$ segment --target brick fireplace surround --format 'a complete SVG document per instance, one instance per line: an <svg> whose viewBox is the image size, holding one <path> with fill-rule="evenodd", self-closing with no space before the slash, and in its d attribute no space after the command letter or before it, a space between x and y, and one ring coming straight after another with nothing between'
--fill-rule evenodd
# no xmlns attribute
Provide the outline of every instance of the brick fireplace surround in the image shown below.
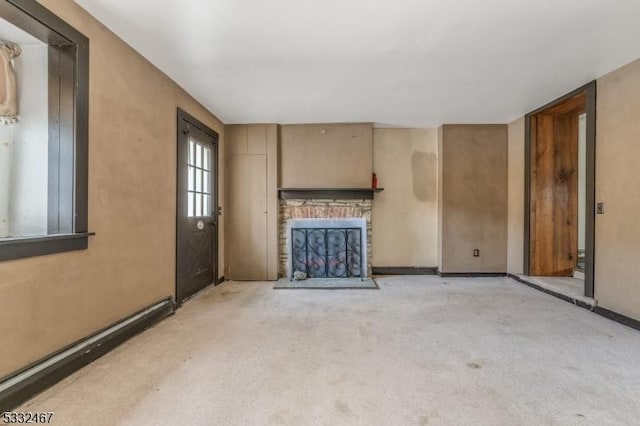
<svg viewBox="0 0 640 426"><path fill-rule="evenodd" d="M279 199L279 253L280 251L279 274L280 277L287 277L287 272L289 269L289 251L287 235L287 220L292 219L333 218L364 218L366 221L367 267L366 276L370 277L372 273L371 267L372 251L371 238L372 234L371 217L372 203L372 199Z"/></svg>

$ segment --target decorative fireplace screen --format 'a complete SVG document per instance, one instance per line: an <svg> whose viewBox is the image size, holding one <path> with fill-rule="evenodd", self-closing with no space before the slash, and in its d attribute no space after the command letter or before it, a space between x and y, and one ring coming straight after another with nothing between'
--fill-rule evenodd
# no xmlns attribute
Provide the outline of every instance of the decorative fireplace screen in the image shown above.
<svg viewBox="0 0 640 426"><path fill-rule="evenodd" d="M364 277L362 258L362 230L358 228L291 228L292 272L301 271L306 273L309 278L339 278Z"/></svg>

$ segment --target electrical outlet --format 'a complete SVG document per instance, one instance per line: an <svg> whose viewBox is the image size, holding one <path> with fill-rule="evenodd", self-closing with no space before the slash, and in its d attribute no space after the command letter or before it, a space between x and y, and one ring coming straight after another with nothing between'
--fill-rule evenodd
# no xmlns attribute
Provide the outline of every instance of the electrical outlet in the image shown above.
<svg viewBox="0 0 640 426"><path fill-rule="evenodd" d="M480 255L479 249L474 249L473 252L473 256L475 257L479 257Z"/></svg>

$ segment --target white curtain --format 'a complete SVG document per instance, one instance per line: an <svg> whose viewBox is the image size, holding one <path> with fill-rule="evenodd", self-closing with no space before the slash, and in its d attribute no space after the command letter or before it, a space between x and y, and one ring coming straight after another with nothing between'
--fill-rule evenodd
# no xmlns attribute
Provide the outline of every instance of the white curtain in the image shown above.
<svg viewBox="0 0 640 426"><path fill-rule="evenodd" d="M21 48L13 43L0 41L0 162L0 238L8 236L10 227L9 218L9 206L12 150L13 140L13 123L17 122L18 108L18 97L15 70L14 71L12 60L21 54Z"/></svg>
<svg viewBox="0 0 640 426"><path fill-rule="evenodd" d="M18 97L15 70L14 71L12 60L21 54L21 48L17 45L10 42L0 42L0 121L7 123L13 123L17 121L18 111Z"/></svg>

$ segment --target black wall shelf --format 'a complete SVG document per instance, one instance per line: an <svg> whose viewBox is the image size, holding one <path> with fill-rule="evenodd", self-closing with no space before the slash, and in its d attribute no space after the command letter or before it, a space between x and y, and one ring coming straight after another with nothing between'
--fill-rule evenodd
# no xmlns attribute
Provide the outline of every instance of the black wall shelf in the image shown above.
<svg viewBox="0 0 640 426"><path fill-rule="evenodd" d="M384 188L304 188L278 188L279 198L282 199L362 199L373 199L375 193L378 193L384 190Z"/></svg>

